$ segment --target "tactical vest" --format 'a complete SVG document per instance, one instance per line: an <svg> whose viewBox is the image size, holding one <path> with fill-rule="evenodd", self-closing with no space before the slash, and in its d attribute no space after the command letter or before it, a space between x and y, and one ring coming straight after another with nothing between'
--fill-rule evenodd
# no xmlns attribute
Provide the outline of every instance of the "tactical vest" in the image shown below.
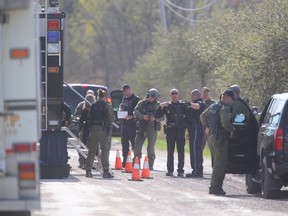
<svg viewBox="0 0 288 216"><path fill-rule="evenodd" d="M124 97L121 104L121 110L123 111L127 111L128 113L128 115L133 115L133 113L134 109L137 104L139 100L139 97L138 97L133 94L133 95L128 98Z"/></svg>
<svg viewBox="0 0 288 216"><path fill-rule="evenodd" d="M104 123L106 121L107 117L107 111L106 107L107 105L105 101L99 100L92 105L90 112L91 118L91 123L98 124Z"/></svg>
<svg viewBox="0 0 288 216"><path fill-rule="evenodd" d="M214 134L218 133L219 128L220 124L220 118L219 113L223 106L219 103L215 103L211 105L209 111L209 123L210 133Z"/></svg>
<svg viewBox="0 0 288 216"><path fill-rule="evenodd" d="M166 112L167 125L168 127L179 126L183 125L184 122L183 122L185 115L186 106L185 104L181 102L176 102L178 103L172 103L168 105Z"/></svg>
<svg viewBox="0 0 288 216"><path fill-rule="evenodd" d="M157 108L157 104L156 100L155 102L148 102L146 99L143 104L142 113L145 115L151 116L155 116L155 113Z"/></svg>

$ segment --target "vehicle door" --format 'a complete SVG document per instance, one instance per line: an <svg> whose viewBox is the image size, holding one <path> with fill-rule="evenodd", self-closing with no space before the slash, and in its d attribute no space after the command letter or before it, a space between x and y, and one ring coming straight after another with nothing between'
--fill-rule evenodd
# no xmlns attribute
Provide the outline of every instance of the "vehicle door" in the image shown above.
<svg viewBox="0 0 288 216"><path fill-rule="evenodd" d="M235 113L232 117L232 121L234 128L235 126L235 131L233 137L229 138L228 145L228 164L226 172L227 173L244 174L255 173L258 167L257 150L257 140L258 124L256 119L251 110L245 101L241 99L234 99L238 101L232 103L237 103L237 106L241 106L240 113Z"/></svg>
<svg viewBox="0 0 288 216"><path fill-rule="evenodd" d="M112 106L114 111L115 117L115 122L119 127L120 128L113 127L112 136L116 137L121 135L121 121L118 119L117 114L117 113L119 109L120 103L121 103L123 98L123 94L122 91L118 90L114 90L110 92L110 96L112 101Z"/></svg>
<svg viewBox="0 0 288 216"><path fill-rule="evenodd" d="M277 104L277 99L273 98L272 100L272 97L266 105L261 115L259 122L259 129L257 141L257 153L259 157L261 154L261 144L263 141L265 133L266 130L269 125L269 121L272 115L271 109L273 105L273 104ZM274 133L269 133L273 136L274 136Z"/></svg>

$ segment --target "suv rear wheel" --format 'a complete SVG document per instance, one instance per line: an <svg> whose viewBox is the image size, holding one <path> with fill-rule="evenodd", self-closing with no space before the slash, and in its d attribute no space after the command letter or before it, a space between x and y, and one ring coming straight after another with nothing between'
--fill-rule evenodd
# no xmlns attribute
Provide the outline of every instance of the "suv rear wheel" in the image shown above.
<svg viewBox="0 0 288 216"><path fill-rule="evenodd" d="M268 158L264 157L261 164L261 174L262 182L261 186L262 194L263 198L268 199L277 198L277 197L279 194L281 187L282 186L280 181L275 179L269 172L268 169L267 163L267 159Z"/></svg>
<svg viewBox="0 0 288 216"><path fill-rule="evenodd" d="M247 193L251 194L260 193L261 191L261 184L259 183L254 182L253 179L254 177L255 179L255 174L246 174L245 177L246 189Z"/></svg>

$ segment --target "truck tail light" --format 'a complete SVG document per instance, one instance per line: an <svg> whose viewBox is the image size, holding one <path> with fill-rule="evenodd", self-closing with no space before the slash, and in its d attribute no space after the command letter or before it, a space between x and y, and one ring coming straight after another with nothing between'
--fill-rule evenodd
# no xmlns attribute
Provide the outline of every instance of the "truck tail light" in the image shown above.
<svg viewBox="0 0 288 216"><path fill-rule="evenodd" d="M276 151L283 151L283 144L284 136L284 132L282 128L278 128L275 133L275 137L274 148Z"/></svg>
<svg viewBox="0 0 288 216"><path fill-rule="evenodd" d="M14 144L14 148L13 149L14 153L26 153L31 151L31 144L27 143L28 144Z"/></svg>
<svg viewBox="0 0 288 216"><path fill-rule="evenodd" d="M19 170L18 174L19 180L32 180L34 181L36 177L35 172L35 164L33 163L22 163L18 164L18 172Z"/></svg>
<svg viewBox="0 0 288 216"><path fill-rule="evenodd" d="M15 143L13 146L13 151L11 152L16 153L28 153L34 151L34 152L37 151L37 144L35 143Z"/></svg>

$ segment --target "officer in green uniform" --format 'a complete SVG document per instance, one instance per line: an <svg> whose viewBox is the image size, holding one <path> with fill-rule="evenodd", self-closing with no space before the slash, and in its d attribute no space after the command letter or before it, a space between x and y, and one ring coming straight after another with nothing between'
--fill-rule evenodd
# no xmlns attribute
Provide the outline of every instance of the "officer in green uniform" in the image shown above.
<svg viewBox="0 0 288 216"><path fill-rule="evenodd" d="M98 93L99 99L93 104L90 110L89 117L90 127L90 134L88 140L88 146L89 152L86 161L86 177L91 178L93 177L91 171L95 156L99 147L100 142L101 154L101 159L103 170L103 178L111 178L115 177L109 172L109 156L111 145L110 138L111 140L111 126L114 120L114 113L112 107L107 102L108 96L107 98L107 93L103 90L99 88Z"/></svg>
<svg viewBox="0 0 288 216"><path fill-rule="evenodd" d="M159 128L160 123L161 119L155 119L155 113L160 104L160 102L156 100L159 96L158 92L154 87L148 91L146 98L138 102L134 110L134 115L139 121L139 128L137 129L135 141L134 152L135 157L141 158L143 144L147 136L148 144L147 151L149 162L149 169L152 170L154 169L155 151L155 145L157 137L157 128Z"/></svg>
<svg viewBox="0 0 288 216"><path fill-rule="evenodd" d="M209 134L208 139L208 144L212 153L213 159L213 168L210 186L209 190L209 194L225 195L226 193L222 188L226 170L228 159L228 141L229 137L232 137L235 129L232 124L230 118L231 117L230 106L232 103L234 96L233 92L231 90L227 89L223 94L220 101L211 105L201 114L200 119L202 124L205 129L205 133Z"/></svg>
<svg viewBox="0 0 288 216"><path fill-rule="evenodd" d="M241 115L246 115L246 118L250 117L249 116L248 110L244 104L243 103L243 102L248 104L248 101L241 98L241 90L239 86L237 85L232 85L227 88L233 91L234 97L234 99L231 105L231 110L233 119L236 115L243 114Z"/></svg>

